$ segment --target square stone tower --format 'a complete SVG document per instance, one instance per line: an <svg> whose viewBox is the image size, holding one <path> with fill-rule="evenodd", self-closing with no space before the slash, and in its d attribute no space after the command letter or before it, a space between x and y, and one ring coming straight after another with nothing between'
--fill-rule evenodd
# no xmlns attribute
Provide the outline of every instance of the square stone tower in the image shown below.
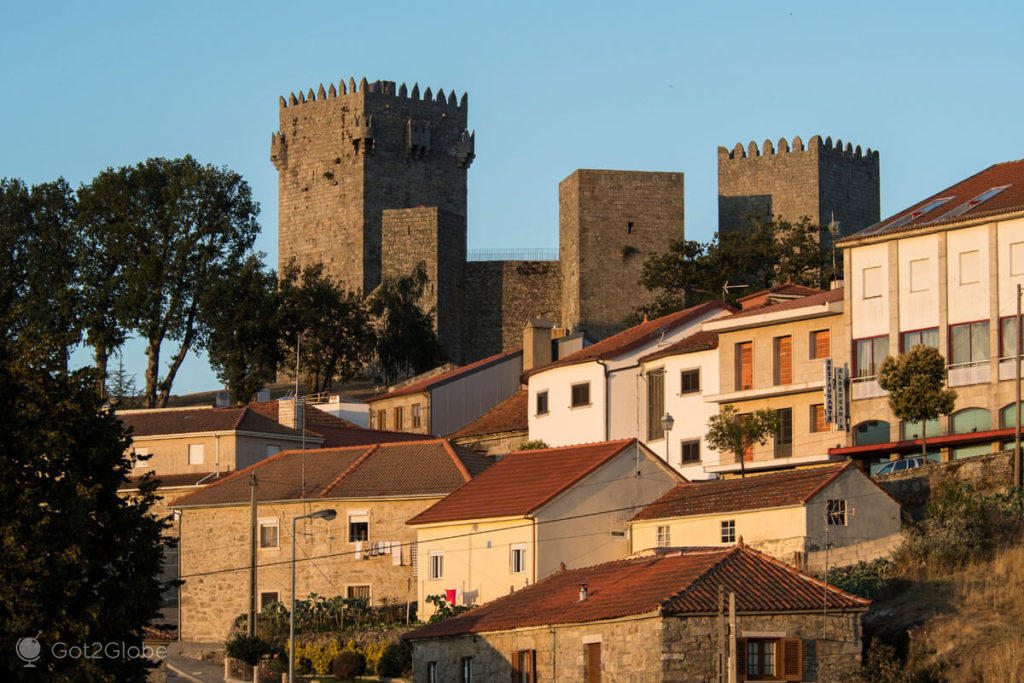
<svg viewBox="0 0 1024 683"><path fill-rule="evenodd" d="M751 141L746 150L738 143L731 151L718 146L719 232L726 232L740 228L750 214L796 221L807 215L816 224L827 227L834 218L839 224L840 235L846 236L880 221L879 153L868 148L864 153L860 147L839 140L833 145L832 139L814 135L805 147L799 136L794 138L791 147L785 138L780 138L777 150L769 139L760 147Z"/></svg>
<svg viewBox="0 0 1024 683"><path fill-rule="evenodd" d="M652 295L639 284L643 263L652 255L666 251L671 243L684 238L684 174L680 172L649 172L579 169L559 183L560 260L562 275L562 325L571 330L583 330L597 340L623 329L623 321L636 306L650 299Z"/></svg>
<svg viewBox="0 0 1024 683"><path fill-rule="evenodd" d="M303 94L279 98L280 130L271 136L271 159L279 173L279 268L294 259L301 265L323 262L326 273L341 281L349 290L371 291L380 281L382 273L382 215L385 210L423 206L436 207L445 213L446 229L461 231L461 243L465 243L466 192L467 169L474 158L474 135L467 130L468 97L426 89L421 96L418 85L397 87L390 81L367 82L365 78L357 85L353 79Z"/></svg>

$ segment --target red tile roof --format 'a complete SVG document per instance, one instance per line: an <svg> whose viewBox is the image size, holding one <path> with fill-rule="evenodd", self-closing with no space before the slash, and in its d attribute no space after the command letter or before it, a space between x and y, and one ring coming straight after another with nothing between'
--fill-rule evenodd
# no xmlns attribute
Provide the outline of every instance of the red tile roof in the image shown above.
<svg viewBox="0 0 1024 683"><path fill-rule="evenodd" d="M813 293L806 296L786 300L760 307L742 310L720 320L730 320L734 319L798 309L815 306L826 306L827 304L843 300L843 288L839 288L825 291L813 289Z"/></svg>
<svg viewBox="0 0 1024 683"><path fill-rule="evenodd" d="M800 297L807 296L820 292L818 288L789 283L785 284L762 290L749 294L737 300L740 304L743 310L764 305L773 298L777 298Z"/></svg>
<svg viewBox="0 0 1024 683"><path fill-rule="evenodd" d="M636 325L547 365L535 368L524 374L524 378L557 367L617 357L656 339L664 332L673 330L717 309L729 312L737 310L734 306L718 301L710 301Z"/></svg>
<svg viewBox="0 0 1024 683"><path fill-rule="evenodd" d="M229 504L247 504L250 499L249 474L255 472L258 481L257 496L258 501L271 501L368 496L411 496L448 494L488 468L493 460L468 450L451 446L444 438L424 441L378 444L363 446L305 450L283 451L176 500L174 506L199 506ZM305 489L301 488L304 469Z"/></svg>
<svg viewBox="0 0 1024 683"><path fill-rule="evenodd" d="M321 447L340 447L404 441L422 441L425 435L403 432L367 429L318 409L313 405L305 405L305 423L307 432L318 435L324 439ZM249 403L250 408L275 420L278 419L278 401Z"/></svg>
<svg viewBox="0 0 1024 683"><path fill-rule="evenodd" d="M841 239L836 243L843 245L880 237L885 237L928 228L1024 210L1024 159L995 164L941 191L882 221L859 232ZM989 190L1008 185L1005 190L973 206L970 202ZM945 217L950 211L967 208L956 216ZM934 201L945 198L949 200L939 205L928 208Z"/></svg>
<svg viewBox="0 0 1024 683"><path fill-rule="evenodd" d="M749 510L766 509L804 504L847 469L853 466L851 462L831 465L783 471L745 477L681 483L635 515L634 520L656 519Z"/></svg>
<svg viewBox="0 0 1024 683"><path fill-rule="evenodd" d="M707 331L701 330L675 343L653 353L644 356L638 359L642 362L647 362L670 356L709 350L718 348L718 341L719 333L715 331Z"/></svg>
<svg viewBox="0 0 1024 683"><path fill-rule="evenodd" d="M125 425L132 428L132 435L136 437L161 435L227 431L245 431L261 433L300 436L300 431L285 427L276 421L247 407L223 408L203 408L189 409L164 409L118 412L117 416Z"/></svg>
<svg viewBox="0 0 1024 683"><path fill-rule="evenodd" d="M506 432L523 431L528 429L528 391L520 390L495 406L478 418L450 436L449 438L456 439Z"/></svg>
<svg viewBox="0 0 1024 683"><path fill-rule="evenodd" d="M526 515L536 510L637 442L634 438L622 440L546 449L514 452L506 456L481 475L410 520L408 524L424 524L472 519Z"/></svg>
<svg viewBox="0 0 1024 683"><path fill-rule="evenodd" d="M447 372L424 379L386 393L364 399L368 404L379 400L393 398L427 391L436 386L451 381L459 376L480 370L518 355L522 354L522 347L497 354L454 369Z"/></svg>
<svg viewBox="0 0 1024 683"><path fill-rule="evenodd" d="M204 485L216 481L212 471L202 473L172 474L158 474L156 477L159 489L168 488L194 486L200 481L205 480ZM128 477L122 489L136 489L142 476ZM225 476L229 473L222 473L221 476Z"/></svg>
<svg viewBox="0 0 1024 683"><path fill-rule="evenodd" d="M667 549L654 554L620 560L580 569L560 571L518 591L485 604L456 617L412 631L405 638L420 639L560 624L576 624L643 614L675 616L716 614L718 607L718 589L735 592L737 612L746 613L818 611L822 608L826 597L829 611L864 611L871 601L850 594L804 574L778 560L741 544L722 548ZM587 583L588 597L579 601L580 583Z"/></svg>

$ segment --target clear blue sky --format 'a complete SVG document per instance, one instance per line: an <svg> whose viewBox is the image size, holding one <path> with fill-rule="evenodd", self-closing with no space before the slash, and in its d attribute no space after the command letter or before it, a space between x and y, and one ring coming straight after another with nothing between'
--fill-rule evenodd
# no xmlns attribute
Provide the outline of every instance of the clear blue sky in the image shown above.
<svg viewBox="0 0 1024 683"><path fill-rule="evenodd" d="M708 239L717 228L716 147L743 141L827 135L880 150L883 216L993 163L1022 157L1024 94L1024 7L1020 3L602 2L465 3L321 2L5 3L0 33L3 149L0 174L38 183L62 175L77 186L105 167L132 163L150 156L193 156L243 173L262 205L260 249L276 264L276 176L268 157L270 133L277 127L277 96L354 76L470 92L470 124L477 132L477 157L469 174L469 247L557 247L557 182L579 167L683 171L686 175L686 231L689 238ZM174 393L215 388L218 383L203 358L193 357L179 374ZM141 377L144 360L140 345L130 345L125 363Z"/></svg>

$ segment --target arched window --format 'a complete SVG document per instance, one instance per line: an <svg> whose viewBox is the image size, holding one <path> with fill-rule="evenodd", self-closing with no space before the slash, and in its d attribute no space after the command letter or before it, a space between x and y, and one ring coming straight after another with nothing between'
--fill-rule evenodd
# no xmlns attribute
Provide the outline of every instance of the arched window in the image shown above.
<svg viewBox="0 0 1024 683"><path fill-rule="evenodd" d="M856 425L854 429L854 445L861 446L888 443L890 440L890 426L888 422L879 420L870 420Z"/></svg>
<svg viewBox="0 0 1024 683"><path fill-rule="evenodd" d="M1017 422L1017 413L1014 409L1014 404L1012 403L1003 407L1000 411L1000 415L999 420L1000 428L1005 429L1016 427Z"/></svg>
<svg viewBox="0 0 1024 683"><path fill-rule="evenodd" d="M952 414L952 434L963 434L986 431L991 429L991 418L990 411L980 408L967 408ZM955 460L991 452L991 444L987 442L953 449L952 454Z"/></svg>
<svg viewBox="0 0 1024 683"><path fill-rule="evenodd" d="M901 438L905 440L921 439L921 422L903 422L901 425ZM940 420L937 418L926 422L925 438L940 436L941 432Z"/></svg>

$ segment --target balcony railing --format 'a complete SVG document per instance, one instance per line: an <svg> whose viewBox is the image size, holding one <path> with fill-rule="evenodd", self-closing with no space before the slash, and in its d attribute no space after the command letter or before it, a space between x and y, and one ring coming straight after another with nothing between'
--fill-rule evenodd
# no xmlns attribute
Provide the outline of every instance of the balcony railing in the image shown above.
<svg viewBox="0 0 1024 683"><path fill-rule="evenodd" d="M852 378L850 386L851 396L851 400L857 400L888 396L888 393L880 387L877 380L877 376Z"/></svg>
<svg viewBox="0 0 1024 683"><path fill-rule="evenodd" d="M1016 373L1014 369L1014 357L1008 357L1000 358L998 364L998 377L1000 381L1011 380L1016 379ZM1022 371L1024 371L1024 363L1022 363Z"/></svg>
<svg viewBox="0 0 1024 683"><path fill-rule="evenodd" d="M990 360L980 361L956 364L948 366L948 386L952 387L986 383L990 381L991 367Z"/></svg>

